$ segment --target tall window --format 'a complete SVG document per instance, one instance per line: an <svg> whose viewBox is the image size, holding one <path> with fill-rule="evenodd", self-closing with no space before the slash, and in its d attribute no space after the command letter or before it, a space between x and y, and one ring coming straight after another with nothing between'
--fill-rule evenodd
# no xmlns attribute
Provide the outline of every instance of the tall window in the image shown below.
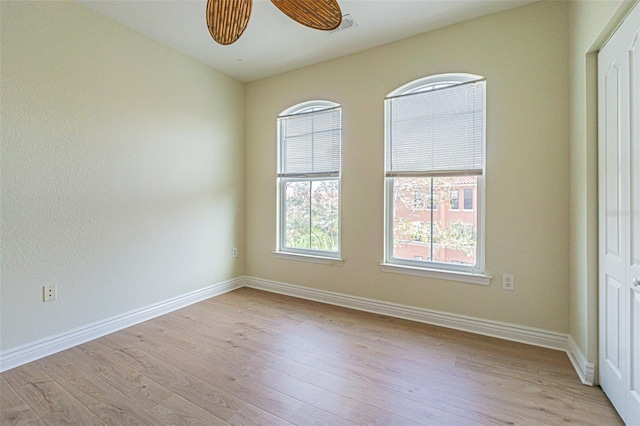
<svg viewBox="0 0 640 426"><path fill-rule="evenodd" d="M341 105L326 101L312 101L300 104L285 110L278 118L278 244L278 251L292 253L331 257L339 257L340 245L339 207L340 203L341 141Z"/></svg>
<svg viewBox="0 0 640 426"><path fill-rule="evenodd" d="M408 84L391 93L385 101L386 228L385 264L470 273L483 273L482 214L480 201L473 206L472 197L475 192L478 202L484 191L485 126L485 81L482 77L466 74L446 74L424 78ZM422 193L424 198L432 201L419 210L415 201L417 193Z"/></svg>
<svg viewBox="0 0 640 426"><path fill-rule="evenodd" d="M453 210L458 210L459 208L459 190L455 189L450 192L451 199L450 200L450 208Z"/></svg>
<svg viewBox="0 0 640 426"><path fill-rule="evenodd" d="M464 189L464 209L467 210L472 210L473 208L473 189L471 188L466 188L468 189Z"/></svg>

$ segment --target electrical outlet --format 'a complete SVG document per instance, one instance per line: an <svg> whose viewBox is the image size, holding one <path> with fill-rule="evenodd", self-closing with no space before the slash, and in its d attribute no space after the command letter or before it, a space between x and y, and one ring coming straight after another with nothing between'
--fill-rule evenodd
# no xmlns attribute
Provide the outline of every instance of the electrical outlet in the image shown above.
<svg viewBox="0 0 640 426"><path fill-rule="evenodd" d="M235 246L232 250L232 257L235 258L238 256L238 248L236 247Z"/></svg>
<svg viewBox="0 0 640 426"><path fill-rule="evenodd" d="M502 289L505 290L513 291L514 289L514 275L510 274L503 274L502 277Z"/></svg>
<svg viewBox="0 0 640 426"><path fill-rule="evenodd" d="M52 301L52 300L56 300L57 296L57 286L55 285L49 285L47 286L43 286L43 302Z"/></svg>

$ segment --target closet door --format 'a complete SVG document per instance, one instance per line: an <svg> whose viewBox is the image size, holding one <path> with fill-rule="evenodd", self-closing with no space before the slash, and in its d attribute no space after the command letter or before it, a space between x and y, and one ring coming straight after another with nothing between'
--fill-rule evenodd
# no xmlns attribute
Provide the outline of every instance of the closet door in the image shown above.
<svg viewBox="0 0 640 426"><path fill-rule="evenodd" d="M630 326L627 346L629 354L629 368L626 421L630 425L640 425L640 2L626 21L628 27L625 31L631 41L627 54L629 59L630 107L629 115L630 127L629 165L628 172L629 176L628 187L629 200L628 205L628 223L626 269L626 277L631 286L627 288L628 298L628 309L627 321Z"/></svg>
<svg viewBox="0 0 640 426"><path fill-rule="evenodd" d="M640 426L640 6L636 5L631 13L598 55L599 127L599 238L600 376L601 386L627 424Z"/></svg>

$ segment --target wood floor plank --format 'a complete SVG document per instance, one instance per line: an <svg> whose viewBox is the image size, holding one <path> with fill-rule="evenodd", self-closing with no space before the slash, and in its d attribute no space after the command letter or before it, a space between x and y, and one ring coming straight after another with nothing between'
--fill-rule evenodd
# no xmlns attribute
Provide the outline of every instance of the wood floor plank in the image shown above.
<svg viewBox="0 0 640 426"><path fill-rule="evenodd" d="M542 424L619 425L623 424L600 388L581 385L565 353L434 326L243 288L182 309L1 374L3 389L10 389L1 396L3 426L10 417L15 424L114 424L137 422L141 424L238 425L467 425Z"/></svg>
<svg viewBox="0 0 640 426"><path fill-rule="evenodd" d="M359 425L410 426L416 426L424 423L413 421L405 417L394 414L388 411L386 411L373 405L361 402L358 402L353 408L349 415L348 419ZM467 423L468 426L471 423Z"/></svg>
<svg viewBox="0 0 640 426"><path fill-rule="evenodd" d="M117 337L107 336L86 344L93 349L100 349L106 351L121 362L182 397L204 409L215 416L232 424L230 420L234 417L257 424L282 425L291 424L282 420L279 416L260 409L220 388L217 384L211 384L200 378L201 374L197 372L195 376L185 372L183 363L179 368L147 354L141 350L126 344L122 344Z"/></svg>
<svg viewBox="0 0 640 426"><path fill-rule="evenodd" d="M462 421L457 415L459 404L465 402L450 396L446 397L441 389L433 394L437 397L422 399L430 402L426 404L415 399L412 400L411 395L405 395L397 399L398 395L395 389L389 392L380 387L386 384L372 380L368 375L368 383L358 389L350 388L349 395L356 395L363 401L375 400L378 405L387 408L389 417L394 413L419 421L427 418L435 422L451 423L449 416L458 418L458 423ZM197 316L195 310L199 310L200 315L208 315L208 310L203 312L201 308L194 308L189 311L188 319L199 325L207 325L206 319ZM490 413L470 411L467 421L481 417L485 417L493 419L501 413L494 408ZM385 359L389 361L389 355L397 358L393 364L402 364L406 363L402 356L385 354ZM395 376L386 371L380 374L385 380ZM355 377L349 377L356 383L366 375L360 374ZM409 388L408 394L414 393L415 389L409 384L399 385ZM181 327L183 332L196 328L192 325ZM278 337L273 330L265 334L270 338ZM250 342L251 346L256 346L258 336L254 336ZM376 390L375 394L371 395L371 384L375 384ZM518 418L514 413L508 416L504 413L502 417ZM225 312L225 318L233 318L232 314ZM248 339L251 331L245 331L244 336ZM418 373L414 370L407 373L412 376ZM236 322L232 325L243 327L242 323ZM308 334L310 339L315 339L314 334ZM339 344L333 345L329 344L328 347L339 347ZM248 321L245 317L237 321ZM311 352L310 357L316 355ZM452 363L446 367L453 367ZM314 365L314 360L309 363ZM399 381L394 378L394 383ZM428 374L432 375L433 371ZM345 357L337 357L341 359Z"/></svg>
<svg viewBox="0 0 640 426"><path fill-rule="evenodd" d="M75 362L80 364L96 376L119 391L125 396L157 416L166 423L172 425L224 425L228 424L199 407L156 383L139 373L133 370L102 352L93 350L85 346L79 346L65 351L66 355Z"/></svg>
<svg viewBox="0 0 640 426"><path fill-rule="evenodd" d="M339 395L310 383L253 361L234 354L230 352L206 345L195 344L191 334L178 333L169 329L157 326L152 323L140 324L136 331L142 331L144 338L153 340L157 349L162 350L162 346L166 344L172 345L176 349L181 349L198 358L200 363L205 363L211 359L215 359L215 365L227 371L237 377L245 378L257 384L287 395L300 401L345 418L357 401L346 395Z"/></svg>
<svg viewBox="0 0 640 426"><path fill-rule="evenodd" d="M323 388L316 385L308 371L303 374L292 374L284 373L248 359L243 359L233 354L207 345L195 344L189 335L185 336L151 322L147 322L136 327L136 331L140 331L146 339L155 338L157 347L159 341L165 341L170 344L174 344L188 352L198 356L203 361L212 358L216 360L216 364L237 376L245 377L250 380L288 395L308 404L345 418L348 418L356 402L351 396L350 387L336 386L336 380L328 387ZM407 419L371 406L367 405L371 412L369 417L384 419L383 424L417 424ZM276 364L266 363L274 367L281 366L285 360L281 359Z"/></svg>
<svg viewBox="0 0 640 426"><path fill-rule="evenodd" d="M504 352L513 353L519 362L515 362L510 357L496 358L495 351L485 355L473 352L473 356L465 357L470 352L468 347L465 351L457 350L463 361L456 360L456 369L451 369L450 365L444 365L444 370L476 369L470 366L477 362L479 369L488 368L479 374L489 373L498 377L492 383L505 387L500 381L500 377L507 377L510 382L522 381L526 383L512 383L506 395L484 392L482 397L475 394L475 399L490 398L488 402L492 402L496 396L503 396L502 400L496 402L502 406L514 405L519 409L527 409L535 413L550 412L548 417L554 417L559 407L570 405L575 395L565 395L555 398L540 397L552 382L540 379L546 374L552 378L553 374L534 367L540 358L536 354L540 349L532 351L534 355L523 360L522 355L523 349L530 349L525 345L507 342L499 346L504 350L498 351L500 356ZM379 362L376 358L384 356L393 358L392 351L380 354L368 346L359 352L360 358L358 362L361 367L377 370L385 378L392 377L415 383L419 385L426 380L433 381L435 372L443 372L443 366L436 367L432 364L427 364L406 359L402 362L393 362L394 367L399 366L399 370L381 370L376 366L389 364ZM316 348L320 343L327 347L346 347L333 334L310 329L305 322L300 324L301 335L312 336ZM592 404L580 413L580 421L598 423L603 406L608 408L609 404L599 393L599 400L605 404ZM576 384L575 388L584 396L586 388L578 383L565 355L554 351L544 350L548 358L557 359L564 356L564 371L563 378L570 377ZM265 309L262 305L248 302L243 300L245 306L251 306L250 313L243 312L244 319L250 321L255 320L255 312ZM313 348L314 354L304 362L316 365L320 360L318 356L327 355ZM480 386L484 389L488 377L475 374ZM480 336L474 340L490 343L493 339ZM420 375L419 371L428 371L428 376ZM273 323L263 322L263 326L267 328ZM450 382L450 377L444 376L443 381ZM407 350L399 350L398 353L406 354ZM335 353L338 358L343 358L343 354ZM226 312L227 315L233 317L234 313ZM230 304L227 298L222 304ZM349 353L352 349L347 349L344 353ZM278 333L274 329L270 333ZM338 370L345 369L341 365ZM466 382L465 389L470 385ZM207 303L217 303L213 300ZM516 356L519 349L520 356ZM537 405L531 401L538 401ZM462 332L453 332L452 335ZM329 340L322 343L325 338Z"/></svg>
<svg viewBox="0 0 640 426"><path fill-rule="evenodd" d="M510 392L503 396L502 400L496 402L504 407L514 405L518 410L526 409L537 415L542 412L541 418L547 417L552 418L558 414L553 411L570 403L572 396L567 397L563 396L554 399L552 398L540 397L543 387L522 387L527 384L520 384L516 383L511 386ZM385 379L390 376L420 384L425 380L433 381L433 376L434 370L433 365L422 365L419 363L416 365L412 365L412 361L405 360L404 362L397 362L393 363L394 366L401 365L403 369L399 371L383 370L378 370L378 373L382 374ZM507 356L507 362L502 359L500 374L509 376L512 381L527 380L540 386L540 371L534 368L530 368L528 363L520 361L515 365ZM595 404L583 411L580 415L580 420L588 424L599 424L603 406L599 404ZM313 339L316 343L323 338L316 332L314 335L311 330L306 330L304 322L301 326L303 330L300 334L309 336L313 335ZM251 308L249 313L243 312L245 319L251 321L251 317L247 317L255 314L255 312L265 308L254 304ZM508 352L513 352L512 347L514 347L522 352L523 345L519 344L513 344L509 342L509 345L502 345L501 348L508 347ZM491 352L489 357L482 357L482 365L491 365L495 357ZM304 362L318 365L319 360L317 352ZM366 363L360 366L367 368L373 366L375 371L377 365L386 365L386 363L381 363L375 361ZM573 374L567 375L575 379L575 373L571 372L571 368L565 355L561 355L565 358L565 371ZM323 344L328 347L343 347L344 345L334 340L333 344L329 341ZM553 351L545 350L550 358L556 357L561 354ZM496 395L492 392L483 392L484 396L482 398L492 398ZM367 350L360 352L362 359L358 361L367 361ZM423 377L418 371L428 371L429 377ZM492 339L481 337L480 341L491 341L496 339ZM608 401L604 401L605 403L604 408L611 409L608 405ZM269 323L262 322L262 326L269 327ZM478 353L469 359L479 358ZM476 393L474 398L483 400ZM462 365L459 361L456 361L458 368ZM344 370L345 366L338 367L338 370ZM448 382L451 378L445 377L444 380ZM482 377L478 380L485 381L486 377ZM490 403L494 401L490 399L489 401L486 400L482 401ZM530 361L535 361L535 358L531 358ZM579 388L585 388L581 385L578 385ZM605 399L600 395L601 401ZM399 351L404 354L407 351ZM211 301L208 303L215 303L215 301ZM234 316L228 312L228 315ZM607 413L608 409L603 411ZM605 417L611 414L609 412ZM449 369L448 365L445 369ZM537 404L532 401L537 401ZM271 330L272 333L276 331ZM228 301L222 303L228 303Z"/></svg>
<svg viewBox="0 0 640 426"><path fill-rule="evenodd" d="M248 354L253 354L259 351L267 351L295 361L302 361L312 354L309 350L292 345L285 339L273 339L271 332L260 325L250 323L246 321L238 322L235 318L227 318L223 313L213 318L207 318L206 314L211 308L196 306L190 306L187 312L172 312L158 322L179 331L182 330L186 331L196 327L202 327L212 332L202 334L207 339L207 343L226 350L236 349L244 351ZM257 336L262 336L267 343L258 349L246 344L247 340Z"/></svg>
<svg viewBox="0 0 640 426"><path fill-rule="evenodd" d="M371 382L358 387L337 376L330 378L324 373L309 366L282 359L274 363L270 361L262 364L271 365L274 369L267 368L250 360L238 361L239 357L206 345L191 345L180 337L175 331L149 323L136 327L136 331L143 332L138 337L130 335L128 343L139 344L146 338L145 346L150 344L149 340L154 338L171 342L179 342L179 346L203 358L214 357L217 364L223 366L231 372L280 391L322 409L339 415L343 415L352 408L354 397L358 397L362 401L378 400L382 404L389 406L394 396L382 390L378 387L372 389ZM425 419L425 409L419 402L413 406L414 418ZM401 416L388 411L383 414L377 408L378 415L388 420L396 416ZM400 404L396 404L397 412L406 414L410 407ZM402 422L396 421L392 423L411 423L407 418L403 418ZM181 329L185 333L194 328L186 327ZM156 350L161 350L160 346L156 340ZM251 341L251 346L257 346L257 341ZM287 363L293 368L288 369L283 365ZM446 418L449 414L444 412L442 419ZM334 392L339 396L334 398ZM346 401L350 403L345 406Z"/></svg>
<svg viewBox="0 0 640 426"><path fill-rule="evenodd" d="M413 362L424 362L426 357L430 360L438 359L453 362L467 357L471 360L479 358L486 360L492 357L499 357L500 362L514 368L527 369L535 359L531 355L524 359L520 355L522 344L509 341L497 348L492 343L494 339L449 329L444 337L439 328L395 319L392 327L385 327L386 322L379 323L380 315L367 314L358 316L348 309L337 307L324 308L326 305L278 295L263 296L259 301L244 295L219 300L211 299L206 302L219 308L220 305L249 310L248 315L260 313L278 308L283 312L267 317L278 320L263 323L267 326L286 327L294 323L302 332L306 327L315 336L326 334L331 340L341 337L375 348L383 347L385 351L401 351L404 358ZM533 348L526 346L529 353L539 352L547 366L554 360L562 360L561 372L567 373L568 358L559 352L551 353L547 350L535 351L543 348ZM304 315L296 314L295 307L304 307ZM314 310L318 313L309 315L308 311ZM464 341L462 349L457 341ZM569 370L572 376L576 375Z"/></svg>
<svg viewBox="0 0 640 426"><path fill-rule="evenodd" d="M64 388L57 383L44 371L33 363L30 363L2 373L2 376L11 387L44 423L48 425L91 425L104 426L105 423L78 401Z"/></svg>
<svg viewBox="0 0 640 426"><path fill-rule="evenodd" d="M242 376L238 376L232 372L221 367L218 362L212 362L176 347L169 347L150 337L136 334L135 330L124 330L122 335L127 335L130 340L125 343L134 345L146 353L180 369L209 383L221 386L231 394L257 407L267 410L275 407L280 414L280 417L289 422L296 423L303 417L311 418L326 424L338 425L351 423L325 410L336 408L326 403L328 401L313 400L323 405L324 409L320 409L297 398L305 395L290 396ZM305 384L287 376L281 375L277 378L289 385L303 388ZM334 399L339 408L343 408L343 404ZM306 391L311 392L311 386L307 386Z"/></svg>
<svg viewBox="0 0 640 426"><path fill-rule="evenodd" d="M44 424L33 411L14 391L4 379L0 377L0 425L11 426L23 426L30 425L35 426Z"/></svg>
<svg viewBox="0 0 640 426"><path fill-rule="evenodd" d="M120 392L97 377L84 367L68 356L68 352L65 351L34 362L38 366L103 421L108 424L157 425L166 425L161 419L126 397Z"/></svg>
<svg viewBox="0 0 640 426"><path fill-rule="evenodd" d="M226 298L221 299L213 298L204 303L216 305L224 304L238 307L251 313L266 309L272 312L268 318L278 318L282 323L285 318L298 324L315 322L314 328L321 329L323 324L328 326L333 335L340 335L373 345L382 344L385 348L402 350L406 358L412 359L412 355L416 355L418 360L424 358L425 350L436 349L428 353L430 358L442 356L459 359L466 355L472 358L498 356L503 364L506 360L509 365L520 364L542 359L548 368L555 364L560 363L559 371L575 376L575 372L566 369L568 359L563 353L525 345L528 357L524 361L521 356L523 344L503 341L499 347L494 344L495 339L455 330L447 330L443 334L443 328L375 314L368 314L335 306L329 306L316 302L273 294L269 294L251 289L242 289L243 293L232 293ZM303 314L296 313L303 308Z"/></svg>

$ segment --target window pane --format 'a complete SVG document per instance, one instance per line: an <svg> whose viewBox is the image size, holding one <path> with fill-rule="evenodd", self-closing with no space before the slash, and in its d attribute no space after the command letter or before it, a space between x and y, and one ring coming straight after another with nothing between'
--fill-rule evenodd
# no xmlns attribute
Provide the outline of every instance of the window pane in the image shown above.
<svg viewBox="0 0 640 426"><path fill-rule="evenodd" d="M453 85L437 90L426 90L411 94L387 98L386 103L387 116L386 139L386 170L395 172L440 171L454 171L481 172L483 168L484 136L484 103L485 81L478 81L474 83Z"/></svg>
<svg viewBox="0 0 640 426"><path fill-rule="evenodd" d="M312 182L311 211L311 249L314 250L337 252L338 248L338 199L339 193L337 180L333 179L331 180L320 180Z"/></svg>
<svg viewBox="0 0 640 426"><path fill-rule="evenodd" d="M419 191L418 192L414 192L414 206L416 210L421 210L425 208L424 197L424 193Z"/></svg>
<svg viewBox="0 0 640 426"><path fill-rule="evenodd" d="M459 190L455 189L451 191L450 209L455 210L459 209Z"/></svg>
<svg viewBox="0 0 640 426"><path fill-rule="evenodd" d="M279 173L290 173L334 172L340 170L341 130L341 110L334 108L317 112L283 117L279 119L281 139Z"/></svg>
<svg viewBox="0 0 640 426"><path fill-rule="evenodd" d="M412 178L393 178L394 197L393 216L393 238L392 257L398 259L451 264L476 265L477 245L477 213L474 209L452 211L448 208L436 208L441 207L453 206L453 201L463 185L467 188L477 186L477 176L459 176L457 177L435 178L428 177ZM416 207L416 193L422 193L423 198L433 200L432 205L426 205L421 209Z"/></svg>
<svg viewBox="0 0 640 426"><path fill-rule="evenodd" d="M432 260L431 243L432 218L437 200L432 192L432 178L394 178L393 234L393 257L405 259ZM416 200L428 200L428 203L416 203Z"/></svg>
<svg viewBox="0 0 640 426"><path fill-rule="evenodd" d="M310 181L287 181L284 185L285 207L285 246L291 248L310 249L310 244L309 232L310 226Z"/></svg>
<svg viewBox="0 0 640 426"><path fill-rule="evenodd" d="M473 209L473 189L465 189L464 192L464 208L465 210L469 210Z"/></svg>
<svg viewBox="0 0 640 426"><path fill-rule="evenodd" d="M285 247L290 248L334 252L338 252L338 242L339 192L337 179L329 179L325 180L286 180L284 185L285 207Z"/></svg>

